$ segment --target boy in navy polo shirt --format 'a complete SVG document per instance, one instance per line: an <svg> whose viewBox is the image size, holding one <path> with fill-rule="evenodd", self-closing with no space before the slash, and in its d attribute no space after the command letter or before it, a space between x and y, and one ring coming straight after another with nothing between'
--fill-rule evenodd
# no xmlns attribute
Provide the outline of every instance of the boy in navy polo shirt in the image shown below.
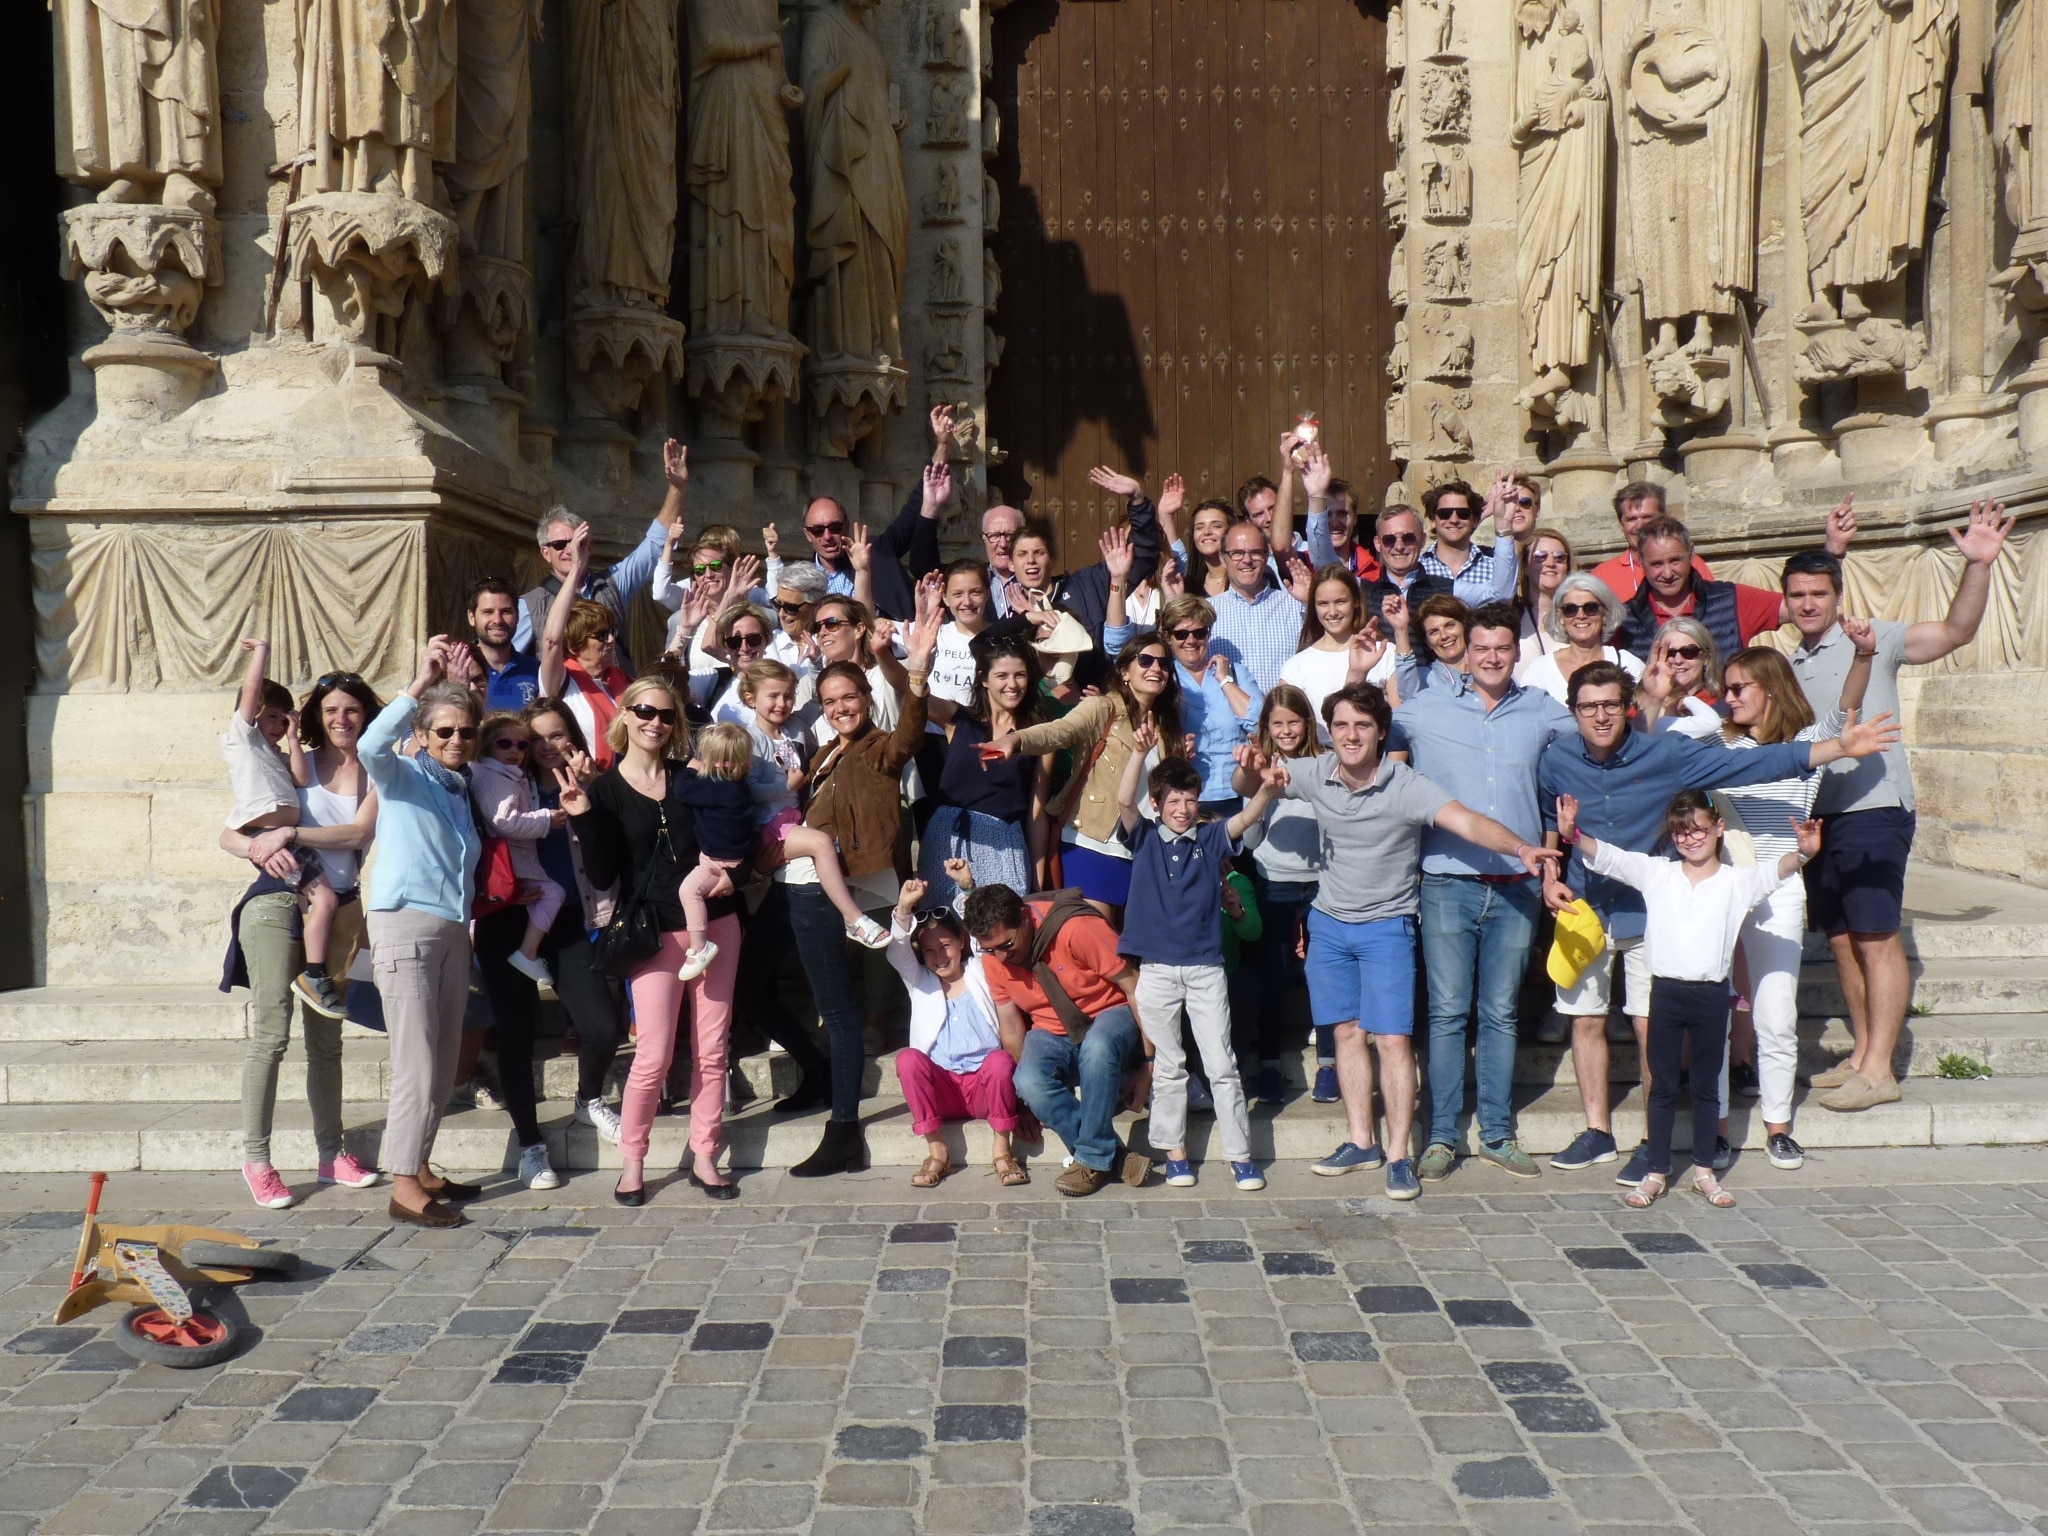
<svg viewBox="0 0 2048 1536"><path fill-rule="evenodd" d="M1133 849L1132 875L1119 951L1141 964L1135 1000L1141 1027L1155 1049L1149 1136L1156 1148L1166 1151L1166 1183L1186 1187L1196 1182L1185 1144L1187 1074L1180 1019L1185 1006L1212 1091L1219 1134L1239 1189L1259 1190L1266 1184L1250 1154L1248 1115L1230 1039L1231 1021L1222 934L1222 891L1230 857L1239 851L1241 835L1263 817L1272 795L1265 785L1229 820L1200 821L1201 775L1192 763L1171 757L1152 769L1147 786L1158 821L1142 819L1137 804L1139 773L1155 739L1150 725L1143 727L1119 787L1120 822Z"/></svg>

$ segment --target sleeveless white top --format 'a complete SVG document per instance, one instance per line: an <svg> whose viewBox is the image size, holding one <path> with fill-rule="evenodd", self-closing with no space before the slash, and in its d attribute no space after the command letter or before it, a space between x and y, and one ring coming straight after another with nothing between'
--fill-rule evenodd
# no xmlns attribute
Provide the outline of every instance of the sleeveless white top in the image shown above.
<svg viewBox="0 0 2048 1536"><path fill-rule="evenodd" d="M360 797L339 795L319 784L317 780L313 784L298 790L302 825L312 827L333 827L352 823L360 805ZM316 853L329 883L337 893L345 894L354 890L359 883L361 854L353 850L312 849Z"/></svg>

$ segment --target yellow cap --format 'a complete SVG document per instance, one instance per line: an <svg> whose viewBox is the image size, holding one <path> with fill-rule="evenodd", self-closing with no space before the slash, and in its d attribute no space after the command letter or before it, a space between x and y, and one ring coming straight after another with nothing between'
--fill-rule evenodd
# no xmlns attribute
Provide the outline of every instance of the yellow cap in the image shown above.
<svg viewBox="0 0 2048 1536"><path fill-rule="evenodd" d="M1561 988L1571 988L1606 946L1606 936L1599 917L1584 898L1579 898L1556 914L1554 942L1546 961L1546 971L1551 980Z"/></svg>

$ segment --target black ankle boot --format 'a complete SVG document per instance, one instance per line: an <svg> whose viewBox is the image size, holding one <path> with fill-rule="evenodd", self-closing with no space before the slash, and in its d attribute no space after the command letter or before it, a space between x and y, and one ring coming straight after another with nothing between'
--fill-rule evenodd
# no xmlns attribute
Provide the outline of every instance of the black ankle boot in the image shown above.
<svg viewBox="0 0 2048 1536"><path fill-rule="evenodd" d="M820 1145L812 1155L789 1170L790 1176L807 1178L826 1176L843 1172L868 1170L869 1154L860 1123L832 1120L827 1123Z"/></svg>

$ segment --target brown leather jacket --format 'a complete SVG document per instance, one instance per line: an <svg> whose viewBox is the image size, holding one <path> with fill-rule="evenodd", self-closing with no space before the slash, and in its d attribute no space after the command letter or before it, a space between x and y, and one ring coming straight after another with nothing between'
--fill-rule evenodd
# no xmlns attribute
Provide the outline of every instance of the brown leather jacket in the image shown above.
<svg viewBox="0 0 2048 1536"><path fill-rule="evenodd" d="M884 732L872 725L855 739L838 738L822 749L812 768L810 804L804 819L807 826L829 833L837 841L844 871L850 879L891 867L902 877L910 868L903 857L901 771L924 740L927 710L925 695L912 691L905 695L895 730Z"/></svg>

